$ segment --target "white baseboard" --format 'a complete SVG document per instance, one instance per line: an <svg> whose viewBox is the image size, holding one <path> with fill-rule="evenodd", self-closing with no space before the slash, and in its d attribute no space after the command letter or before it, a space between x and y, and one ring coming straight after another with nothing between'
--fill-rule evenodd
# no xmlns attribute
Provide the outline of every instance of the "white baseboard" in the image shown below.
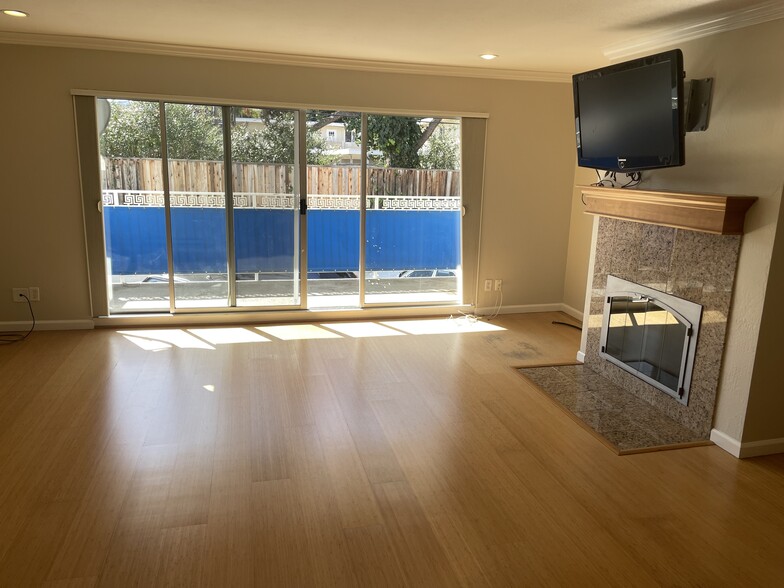
<svg viewBox="0 0 784 588"><path fill-rule="evenodd" d="M582 351L578 351L576 356L576 360L581 363L584 363L585 361L585 353Z"/></svg>
<svg viewBox="0 0 784 588"><path fill-rule="evenodd" d="M778 438L749 442L745 442L741 443L740 457L743 458L755 457L780 453L784 453L784 438Z"/></svg>
<svg viewBox="0 0 784 588"><path fill-rule="evenodd" d="M741 447L741 443L732 437L716 429L711 429L710 440L723 449L735 457L740 457Z"/></svg>
<svg viewBox="0 0 784 588"><path fill-rule="evenodd" d="M552 303L548 304L512 305L502 306L497 314L539 313L540 312L564 312L581 321L582 314L578 317L572 314L572 312L578 312L562 303ZM481 307L476 309L476 313L481 315L490 314L495 314L497 307L493 306L489 307ZM570 311L565 310L570 308Z"/></svg>
<svg viewBox="0 0 784 588"><path fill-rule="evenodd" d="M35 331L72 330L94 329L94 323L92 319L84 319L82 320L50 320L36 321ZM30 327L30 321L11 321L7 322L0 322L0 330L5 331L15 331L26 332Z"/></svg>
<svg viewBox="0 0 784 588"><path fill-rule="evenodd" d="M740 458L747 458L775 454L780 453L784 453L784 438L771 439L749 442L741 442L720 431L712 429L710 438L715 444L734 456Z"/></svg>
<svg viewBox="0 0 784 588"><path fill-rule="evenodd" d="M561 311L569 315L582 323L584 317L584 313L562 302L561 307Z"/></svg>

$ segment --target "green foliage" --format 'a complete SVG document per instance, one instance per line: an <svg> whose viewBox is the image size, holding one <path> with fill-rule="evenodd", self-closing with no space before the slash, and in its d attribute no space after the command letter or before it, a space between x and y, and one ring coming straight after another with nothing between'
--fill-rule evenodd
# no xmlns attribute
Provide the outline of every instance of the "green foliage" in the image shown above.
<svg viewBox="0 0 784 588"><path fill-rule="evenodd" d="M459 169L460 163L459 125L448 123L440 123L430 137L421 145L425 131L429 123L427 119L412 117L404 117L372 115L368 117L368 149L381 152L381 157L369 156L374 165L398 168ZM359 142L360 132L360 122L357 117L351 118L346 117L343 121L348 129L353 130Z"/></svg>
<svg viewBox="0 0 784 588"><path fill-rule="evenodd" d="M368 118L368 145L383 152L389 161L389 167L410 168L416 168L420 166L417 144L422 134L422 130L417 119L410 117L374 116Z"/></svg>
<svg viewBox="0 0 784 588"><path fill-rule="evenodd" d="M309 130L306 135L307 161L307 165L321 165L325 166L334 165L339 161L340 157L337 155L332 155L328 146L327 141L320 133Z"/></svg>
<svg viewBox="0 0 784 588"><path fill-rule="evenodd" d="M235 163L278 163L293 164L295 155L294 150L294 137L295 129L293 117L288 120L283 117L271 117L262 129L252 128L249 124L240 122L235 125L232 130L232 158ZM338 160L337 156L330 155L326 140L319 133L310 131L306 134L307 163L313 165L332 165Z"/></svg>
<svg viewBox="0 0 784 588"><path fill-rule="evenodd" d="M420 159L421 167L429 169L438 169L455 170L460 169L460 158L459 125L445 123L441 123L425 143L420 153Z"/></svg>
<svg viewBox="0 0 784 588"><path fill-rule="evenodd" d="M418 118L411 117L381 116L372 115L368 117L368 149L382 151L387 167L410 168L420 168L420 158L418 152L418 143L424 132ZM360 137L360 121L356 118L345 120L347 128L355 131L355 136Z"/></svg>
<svg viewBox="0 0 784 588"><path fill-rule="evenodd" d="M261 129L248 123L238 122L232 127L232 158L234 162L241 163L257 163L256 162L293 164L295 155L294 144L294 132L295 124L294 113L282 111L277 115L270 115L263 118L258 116L246 118L258 118L264 125ZM259 113L260 109L251 109L255 113Z"/></svg>
<svg viewBox="0 0 784 588"><path fill-rule="evenodd" d="M183 104L165 104L166 122L167 156L172 159L222 160L223 148L223 134L221 120L221 112L219 107Z"/></svg>
<svg viewBox="0 0 784 588"><path fill-rule="evenodd" d="M99 142L100 153L106 157L161 158L161 148L158 104L153 102L128 101L111 101L111 115L108 125L100 137Z"/></svg>
<svg viewBox="0 0 784 588"><path fill-rule="evenodd" d="M232 108L232 120L239 117L255 119L261 124L257 126L241 122L232 125L232 158L237 163L277 163L292 164L294 160L295 113L290 111L252 108ZM172 159L223 160L223 146L222 115L220 107L168 103L166 107L166 122L168 157ZM158 104L154 102L126 101L111 101L111 120L100 138L100 151L106 157L124 157L161 158L161 147ZM337 157L330 155L325 139L318 132L308 131L306 141L309 164L329 165L337 162Z"/></svg>
<svg viewBox="0 0 784 588"><path fill-rule="evenodd" d="M99 144L101 153L107 157L152 158L161 158L161 139L158 102L122 101L111 101L111 115L108 126L100 137ZM213 160L221 157L223 142L219 109L217 115L213 107L182 104L166 104L166 111L168 156L173 159L198 159Z"/></svg>

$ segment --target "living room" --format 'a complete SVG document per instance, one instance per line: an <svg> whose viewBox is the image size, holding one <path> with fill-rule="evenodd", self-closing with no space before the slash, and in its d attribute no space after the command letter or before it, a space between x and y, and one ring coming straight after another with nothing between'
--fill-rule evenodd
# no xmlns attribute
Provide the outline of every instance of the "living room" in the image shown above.
<svg viewBox="0 0 784 588"><path fill-rule="evenodd" d="M5 65L0 158L4 163L2 210L3 290L36 284L42 299L34 304L36 319L42 328L88 330L101 324L92 306L73 94L106 92L131 96L177 97L220 101L410 113L448 113L486 118L483 182L478 191L479 210L467 208L466 218L476 218L478 239L465 262L479 279L503 278L503 303L498 312L506 329L522 323L546 333L518 314L563 312L578 324L590 318L588 277L594 239L594 217L586 215L578 186L595 182L595 171L576 167L571 74L589 67L563 69L563 73L414 65L410 67L272 57L227 50L187 51L170 46L5 31L0 34L0 58ZM784 82L775 74L784 54L784 21L778 19L681 42L687 79L715 79L709 130L686 135L686 166L645 173L644 189L754 196L759 198L746 216L729 316L711 439L733 456L703 452L671 459L699 470L704 464L784 450L784 426L779 379L774 371L782 356L775 338L784 320L776 295L784 279L784 212L782 206L784 143ZM2 422L18 431L13 415L23 407L27 416L36 405L25 405L18 391L35 389L21 376L62 357L24 356L18 349L35 342L36 330L28 342L2 348L2 369L7 375ZM48 520L39 503L19 502L22 483L9 485L1 518L15 530L2 545L2 557L25 563L24 548L34 549L37 541L20 533L32 516ZM5 296L0 303L3 330L20 330L29 325L26 307ZM463 303L472 313L485 314L495 310L497 296L474 285L464 290ZM369 321L434 313L425 310L345 314L339 320ZM526 398L561 431L569 424L527 391ZM781 462L771 461L759 484L781 488ZM550 361L571 362L580 343L577 334L565 343L576 349L552 351ZM307 319L281 315L231 319L255 325ZM499 554L521 538L510 530L494 549ZM397 413L391 407L380 417L392 437ZM4 436L3 460L12 460L11 449L24 440ZM468 550L485 574L490 558L476 554L480 540ZM449 543L444 556L453 568L458 559L457 543ZM448 529L449 511L440 519L435 504L428 517ZM503 347L486 351L508 359L507 367L518 366ZM400 419L414 418L416 404L401 407ZM389 390L371 377L381 403ZM124 353L120 347L106 359L114 367ZM135 352L127 370L149 360ZM490 376L510 386L495 363ZM75 513L63 510L61 522L67 528ZM162 464L176 459L176 453L156 455ZM100 376L82 366L75 377ZM598 54L590 67L606 65L609 60ZM416 469L403 453L399 467ZM72 383L66 371L49 375ZM733 472L734 462L722 463L721 472ZM780 513L782 503L771 500L769 508ZM435 399L428 409L449 409ZM620 476L631 465L613 465ZM664 42L649 53L676 46ZM342 376L329 369L335 387ZM328 441L329 430L320 432L320 443ZM566 336L555 331L556 348ZM396 449L405 452L413 446L401 442ZM81 577L65 573L50 580ZM175 549L180 536L167 537ZM659 584L669 582L647 570ZM478 525L477 538L490 531ZM330 363L328 352L317 361ZM449 344L437 345L446 354Z"/></svg>

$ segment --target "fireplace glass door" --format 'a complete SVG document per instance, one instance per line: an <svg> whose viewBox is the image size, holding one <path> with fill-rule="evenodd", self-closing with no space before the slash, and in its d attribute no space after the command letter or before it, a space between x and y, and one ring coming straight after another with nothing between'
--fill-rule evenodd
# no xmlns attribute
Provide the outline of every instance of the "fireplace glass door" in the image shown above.
<svg viewBox="0 0 784 588"><path fill-rule="evenodd" d="M683 404L687 405L697 339L703 306L687 300L612 276L608 277L601 335L600 356L672 396Z"/></svg>
<svg viewBox="0 0 784 588"><path fill-rule="evenodd" d="M688 339L690 332L690 325L679 320L675 314L661 304L644 297L637 299L631 297L622 296L612 298L610 305L610 315L604 352L627 365L637 372L675 392L679 391L685 360L685 351L688 347Z"/></svg>

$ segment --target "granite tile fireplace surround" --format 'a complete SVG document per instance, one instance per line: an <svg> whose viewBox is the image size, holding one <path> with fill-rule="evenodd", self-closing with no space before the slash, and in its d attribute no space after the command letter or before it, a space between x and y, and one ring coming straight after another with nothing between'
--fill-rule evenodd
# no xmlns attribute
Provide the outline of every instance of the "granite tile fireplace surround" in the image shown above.
<svg viewBox="0 0 784 588"><path fill-rule="evenodd" d="M741 238L737 235L721 235L617 219L599 216L589 315L586 320L587 338L585 353L585 366L639 399L644 401L701 437L708 438L712 423L728 318ZM702 320L694 358L689 405L683 405L658 389L600 357L600 339L608 274L703 305Z"/></svg>

